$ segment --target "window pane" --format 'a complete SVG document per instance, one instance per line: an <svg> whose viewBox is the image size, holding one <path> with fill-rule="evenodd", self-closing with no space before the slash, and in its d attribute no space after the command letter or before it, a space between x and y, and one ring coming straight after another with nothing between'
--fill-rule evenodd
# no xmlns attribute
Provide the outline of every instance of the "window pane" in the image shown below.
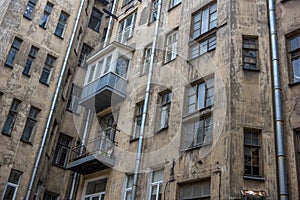
<svg viewBox="0 0 300 200"><path fill-rule="evenodd" d="M294 82L299 82L300 80L300 55L298 58L292 61L293 69Z"/></svg>
<svg viewBox="0 0 300 200"><path fill-rule="evenodd" d="M9 177L8 182L15 184L18 184L20 178L22 174L23 173L15 170L11 170L10 176Z"/></svg>
<svg viewBox="0 0 300 200"><path fill-rule="evenodd" d="M91 194L102 192L104 192L106 188L106 185L107 179L103 179L101 180L93 181L88 183L86 193L86 195Z"/></svg>
<svg viewBox="0 0 300 200"><path fill-rule="evenodd" d="M205 98L205 83L201 83L200 85L199 83L198 90L198 109L200 109L204 108Z"/></svg>
<svg viewBox="0 0 300 200"><path fill-rule="evenodd" d="M8 185L7 185L3 199L4 200L13 200L13 197L16 190L16 187L15 187Z"/></svg>
<svg viewBox="0 0 300 200"><path fill-rule="evenodd" d="M202 21L201 30L201 34L202 34L208 31L208 23L209 15L209 11L210 10L206 9L202 11Z"/></svg>
<svg viewBox="0 0 300 200"><path fill-rule="evenodd" d="M129 60L126 58L122 56L120 56L117 61L116 70L116 74L117 74L125 78L126 78L127 74L128 67L129 63Z"/></svg>
<svg viewBox="0 0 300 200"><path fill-rule="evenodd" d="M2 132L6 134L10 134L11 133L15 118L15 115L10 113L9 113L5 122L4 127Z"/></svg>
<svg viewBox="0 0 300 200"><path fill-rule="evenodd" d="M6 60L6 64L11 65L13 65L13 62L17 53L17 49L12 48L10 51Z"/></svg>

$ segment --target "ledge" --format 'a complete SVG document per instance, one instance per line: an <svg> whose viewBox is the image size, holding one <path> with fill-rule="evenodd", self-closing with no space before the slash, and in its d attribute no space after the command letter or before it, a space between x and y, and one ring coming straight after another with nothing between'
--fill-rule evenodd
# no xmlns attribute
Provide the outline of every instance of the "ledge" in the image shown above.
<svg viewBox="0 0 300 200"><path fill-rule="evenodd" d="M181 2L179 2L179 3L168 9L167 12L169 12L174 9L180 5L181 5Z"/></svg>
<svg viewBox="0 0 300 200"><path fill-rule="evenodd" d="M257 69L246 68L242 66L243 70L247 71L251 72L249 71L254 72L260 72L260 69L256 68Z"/></svg>
<svg viewBox="0 0 300 200"><path fill-rule="evenodd" d="M135 138L131 138L129 141L129 143L132 143L139 140L139 137Z"/></svg>
<svg viewBox="0 0 300 200"><path fill-rule="evenodd" d="M256 176L252 176L244 175L244 177L243 175L244 179L258 181L265 181L265 178L261 176L257 176L256 178Z"/></svg>
<svg viewBox="0 0 300 200"><path fill-rule="evenodd" d="M198 145L190 147L183 149L179 150L181 151L185 151L186 152L191 151L202 148L203 147L205 147L210 145L214 142L211 141L211 142L202 143L201 145Z"/></svg>
<svg viewBox="0 0 300 200"><path fill-rule="evenodd" d="M293 87L297 85L300 85L300 81L296 82L288 83L289 88L290 87Z"/></svg>
<svg viewBox="0 0 300 200"><path fill-rule="evenodd" d="M39 81L40 83L48 87L49 87L49 83L46 83L40 80Z"/></svg>

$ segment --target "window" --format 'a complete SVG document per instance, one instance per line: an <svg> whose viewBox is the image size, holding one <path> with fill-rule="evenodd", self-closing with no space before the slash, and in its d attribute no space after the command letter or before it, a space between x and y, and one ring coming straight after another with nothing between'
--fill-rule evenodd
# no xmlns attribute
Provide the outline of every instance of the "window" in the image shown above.
<svg viewBox="0 0 300 200"><path fill-rule="evenodd" d="M67 104L67 110L75 113L80 113L80 107L79 102L81 97L81 93L82 89L74 84L72 84L72 86L69 96Z"/></svg>
<svg viewBox="0 0 300 200"><path fill-rule="evenodd" d="M300 130L298 130L295 135L296 137L296 141L295 145L296 144L295 148L296 158L297 164L296 162L296 167L298 175L299 178L300 176ZM298 189L300 189L300 181L298 177Z"/></svg>
<svg viewBox="0 0 300 200"><path fill-rule="evenodd" d="M19 49L22 42L22 40L18 38L15 38L12 45L6 60L5 64L8 66L12 67L13 65L14 60Z"/></svg>
<svg viewBox="0 0 300 200"><path fill-rule="evenodd" d="M168 127L169 123L170 109L171 105L172 93L170 92L166 92L168 93L164 93L160 94L160 103L158 123L158 130Z"/></svg>
<svg viewBox="0 0 300 200"><path fill-rule="evenodd" d="M64 167L65 167L67 162L70 149L72 140L72 138L66 135L62 134L60 134L56 147L53 159L53 163L59 166Z"/></svg>
<svg viewBox="0 0 300 200"><path fill-rule="evenodd" d="M28 4L27 5L26 9L24 13L24 17L29 18L27 19L31 19L31 16L34 8L36 4L36 1L38 0L29 0Z"/></svg>
<svg viewBox="0 0 300 200"><path fill-rule="evenodd" d="M120 23L119 31L118 36L118 41L122 43L126 42L129 38L133 36L135 20L136 18L136 12L126 18L121 22Z"/></svg>
<svg viewBox="0 0 300 200"><path fill-rule="evenodd" d="M179 4L180 2L181 4L181 0L170 0L170 8L172 8Z"/></svg>
<svg viewBox="0 0 300 200"><path fill-rule="evenodd" d="M149 23L151 23L157 19L158 9L158 0L152 0L151 3L151 7L150 14Z"/></svg>
<svg viewBox="0 0 300 200"><path fill-rule="evenodd" d="M144 60L143 69L142 73L145 74L143 73L148 73L149 71L151 59L152 48L150 47L153 45L149 45L151 46L146 47L144 51Z"/></svg>
<svg viewBox="0 0 300 200"><path fill-rule="evenodd" d="M74 47L74 49L77 55L77 49L79 45L82 33L83 32L81 26L77 35Z"/></svg>
<svg viewBox="0 0 300 200"><path fill-rule="evenodd" d="M257 38L245 37L243 37L243 68L246 69L251 69L253 70L257 69Z"/></svg>
<svg viewBox="0 0 300 200"><path fill-rule="evenodd" d="M191 86L188 90L188 97L187 99L188 103L188 107L187 109L188 113L191 113L197 110L199 110L207 107L213 105L214 101L214 78L209 78L204 82L200 82Z"/></svg>
<svg viewBox="0 0 300 200"><path fill-rule="evenodd" d="M260 161L260 148L259 135L260 131L256 130L245 130L244 133L244 175L249 176L261 176Z"/></svg>
<svg viewBox="0 0 300 200"><path fill-rule="evenodd" d="M10 173L8 181L5 187L4 195L3 196L3 200L15 200L16 196L16 195L20 181L22 174L22 172L12 169Z"/></svg>
<svg viewBox="0 0 300 200"><path fill-rule="evenodd" d="M36 189L34 193L33 200L39 200L40 199L39 195L40 197L41 185L42 187L42 182L39 180L37 184Z"/></svg>
<svg viewBox="0 0 300 200"><path fill-rule="evenodd" d="M191 37L194 39L198 38L201 35L216 27L217 27L217 3L215 3L213 4L208 6L192 15L192 28Z"/></svg>
<svg viewBox="0 0 300 200"><path fill-rule="evenodd" d="M50 14L51 14L51 11L53 7L53 4L52 4L48 2L47 2L46 6L45 6L43 14L40 20L39 25L44 28L46 28Z"/></svg>
<svg viewBox="0 0 300 200"><path fill-rule="evenodd" d="M134 175L126 175L125 183L124 200L131 200L132 196L132 192L133 182Z"/></svg>
<svg viewBox="0 0 300 200"><path fill-rule="evenodd" d="M55 58L48 54L46 59L45 63L40 79L41 82L47 84L49 83L51 74L52 73L53 65L55 61L56 58Z"/></svg>
<svg viewBox="0 0 300 200"><path fill-rule="evenodd" d="M134 1L132 0L124 0L123 5L124 6Z"/></svg>
<svg viewBox="0 0 300 200"><path fill-rule="evenodd" d="M116 66L116 70L115 73L124 78L127 78L127 74L129 66L129 59L127 59L127 58L123 56L119 56L117 60Z"/></svg>
<svg viewBox="0 0 300 200"><path fill-rule="evenodd" d="M65 13L62 11L60 15L59 20L56 27L55 34L57 36L62 38L66 27L67 20L69 16L67 13Z"/></svg>
<svg viewBox="0 0 300 200"><path fill-rule="evenodd" d="M93 49L93 48L84 43L83 43L79 57L78 61L78 65L85 68L87 67L84 65L85 60L88 55Z"/></svg>
<svg viewBox="0 0 300 200"><path fill-rule="evenodd" d="M51 192L47 190L44 192L44 195L43 200L57 200L59 196L58 194Z"/></svg>
<svg viewBox="0 0 300 200"><path fill-rule="evenodd" d="M94 30L94 31L99 32L99 31L101 24L102 15L103 15L99 10L93 7L93 8L89 22L88 27L89 27Z"/></svg>
<svg viewBox="0 0 300 200"><path fill-rule="evenodd" d="M22 101L16 100L18 99L13 99L8 115L4 124L3 131L2 129L2 133L7 135L11 135L12 130L18 113L19 106L21 102Z"/></svg>
<svg viewBox="0 0 300 200"><path fill-rule="evenodd" d="M25 66L23 70L23 74L28 75L29 75L31 67L32 67L32 64L34 60L36 57L36 56L38 49L37 47L32 46L29 53Z"/></svg>
<svg viewBox="0 0 300 200"><path fill-rule="evenodd" d="M206 180L203 180L195 182L189 183L187 183L180 185L179 194L179 200L190 200L194 199L201 200L210 200L210 179Z"/></svg>
<svg viewBox="0 0 300 200"><path fill-rule="evenodd" d="M289 47L290 45L289 52L290 59L291 73L292 82L300 82L300 34L298 34L298 35L294 37L289 40Z"/></svg>
<svg viewBox="0 0 300 200"><path fill-rule="evenodd" d="M84 196L84 200L96 200L94 199L100 200L104 200L106 187L107 179L99 179L101 180L92 181L87 183L86 191Z"/></svg>
<svg viewBox="0 0 300 200"><path fill-rule="evenodd" d="M37 117L40 110L36 108L32 107L31 107L27 118L25 126L23 132L23 136L22 134L21 140L26 142L30 142L32 138L32 134L34 130L35 125L37 121Z"/></svg>
<svg viewBox="0 0 300 200"><path fill-rule="evenodd" d="M162 198L162 187L164 175L164 169L159 169L161 170L153 171L152 174L150 188L150 196L149 200L161 200Z"/></svg>
<svg viewBox="0 0 300 200"><path fill-rule="evenodd" d="M110 157L112 155L114 147L115 136L117 124L117 113L111 113L107 115L100 118L99 119L100 125L101 127L99 133L99 137L97 141L97 146L101 152L103 152Z"/></svg>
<svg viewBox="0 0 300 200"><path fill-rule="evenodd" d="M172 33L167 36L166 41L165 59L165 63L169 62L175 59L177 55L177 48L178 32L176 31Z"/></svg>
<svg viewBox="0 0 300 200"><path fill-rule="evenodd" d="M214 50L216 47L216 34L214 34L202 40L198 42L199 41L194 41L191 45L190 47L191 55L190 54L191 59L192 59L204 54L205 53Z"/></svg>
<svg viewBox="0 0 300 200"><path fill-rule="evenodd" d="M137 104L136 109L135 118L134 131L132 140L133 139L138 138L140 134L141 126L143 112L143 108L144 102Z"/></svg>
<svg viewBox="0 0 300 200"><path fill-rule="evenodd" d="M209 144L212 143L213 137L213 120L211 115L198 119L200 120L189 122L188 123L184 125L185 133L183 146L184 144L184 149L186 149L203 146L201 145L205 144Z"/></svg>

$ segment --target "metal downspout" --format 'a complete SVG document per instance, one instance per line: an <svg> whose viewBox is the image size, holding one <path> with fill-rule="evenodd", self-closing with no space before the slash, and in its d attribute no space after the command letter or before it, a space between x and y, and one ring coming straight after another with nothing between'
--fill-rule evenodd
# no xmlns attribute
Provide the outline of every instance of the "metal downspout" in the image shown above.
<svg viewBox="0 0 300 200"><path fill-rule="evenodd" d="M106 34L104 41L103 48L107 45L108 40L112 26L113 18L114 17L110 16L109 21L109 22ZM116 9L116 7L118 0L113 0L113 4L111 9L111 13L114 14Z"/></svg>
<svg viewBox="0 0 300 200"><path fill-rule="evenodd" d="M159 25L161 14L162 0L159 0L158 5L158 12L156 22L154 35L151 53L150 64L149 68L148 81L147 80L145 99L144 101L142 118L141 127L139 138L138 147L137 149L136 162L134 174L133 184L132 191L132 198L130 199L135 200L136 198L136 194L138 179L142 153L143 141L146 119L148 108L149 100L151 85L153 70L154 64L154 60L156 49L157 42L158 38L158 33Z"/></svg>
<svg viewBox="0 0 300 200"><path fill-rule="evenodd" d="M26 198L24 199L29 200L30 198L31 192L39 164L41 159L45 143L48 135L49 129L52 119L54 112L61 87L63 76L65 72L67 64L67 62L69 58L73 43L78 25L81 14L81 13L83 6L85 0L81 0L80 6L77 15L75 22L75 23L67 50L63 63L63 64L58 81L56 87L55 93L52 102L47 120L46 127L43 134L42 143L41 143L37 158L33 171L28 189L26 194Z"/></svg>
<svg viewBox="0 0 300 200"><path fill-rule="evenodd" d="M277 158L278 170L279 190L280 188L279 194L280 200L288 200L287 177L286 173L285 160L284 138L283 127L282 105L281 104L281 89L280 78L279 63L278 54L277 35L276 24L275 9L274 0L268 0L269 21L270 25L271 49L272 50L271 54L272 58L273 78L273 92L275 112L276 132Z"/></svg>

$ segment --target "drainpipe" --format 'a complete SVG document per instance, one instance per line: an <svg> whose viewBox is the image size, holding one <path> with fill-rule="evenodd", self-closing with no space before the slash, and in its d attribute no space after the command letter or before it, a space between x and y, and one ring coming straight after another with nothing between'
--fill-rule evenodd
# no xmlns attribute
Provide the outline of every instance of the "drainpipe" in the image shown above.
<svg viewBox="0 0 300 200"><path fill-rule="evenodd" d="M46 127L44 131L42 141L34 167L30 182L25 199L29 200L33 185L40 162L42 155L44 147L47 137L54 112L61 87L62 83L63 76L65 72L67 64L67 62L69 58L75 36L79 21L84 2L86 0L81 0L80 6L77 15L75 23L70 40L65 57L63 63L59 78L57 83L55 92L50 109L50 111L47 120Z"/></svg>
<svg viewBox="0 0 300 200"><path fill-rule="evenodd" d="M143 141L146 119L148 108L150 92L152 77L154 64L154 60L156 49L158 37L158 33L159 25L161 14L162 0L159 0L158 5L158 10L156 22L154 35L151 53L150 63L149 70L148 79L146 87L145 101L144 102L142 118L141 127L138 145L136 159L136 163L135 167L133 183L132 192L132 198L130 199L135 200L136 198L136 194L138 179L142 153Z"/></svg>
<svg viewBox="0 0 300 200"><path fill-rule="evenodd" d="M280 93L281 87L280 81L279 60L278 56L277 35L276 24L275 9L274 0L268 0L269 21L270 25L271 48L272 50L271 54L272 58L273 78L273 94L275 111L276 133L277 162L278 166L278 172L279 187L280 189L279 194L280 200L288 200L287 177L286 173L285 160L284 138L283 127L283 121L281 101L281 91Z"/></svg>
<svg viewBox="0 0 300 200"><path fill-rule="evenodd" d="M104 41L103 48L107 45L108 39L110 34L109 34L111 30L113 21L113 17L111 16L110 15L109 22L107 30ZM116 7L118 0L113 0L113 4L111 9L111 13L114 14L116 9Z"/></svg>

